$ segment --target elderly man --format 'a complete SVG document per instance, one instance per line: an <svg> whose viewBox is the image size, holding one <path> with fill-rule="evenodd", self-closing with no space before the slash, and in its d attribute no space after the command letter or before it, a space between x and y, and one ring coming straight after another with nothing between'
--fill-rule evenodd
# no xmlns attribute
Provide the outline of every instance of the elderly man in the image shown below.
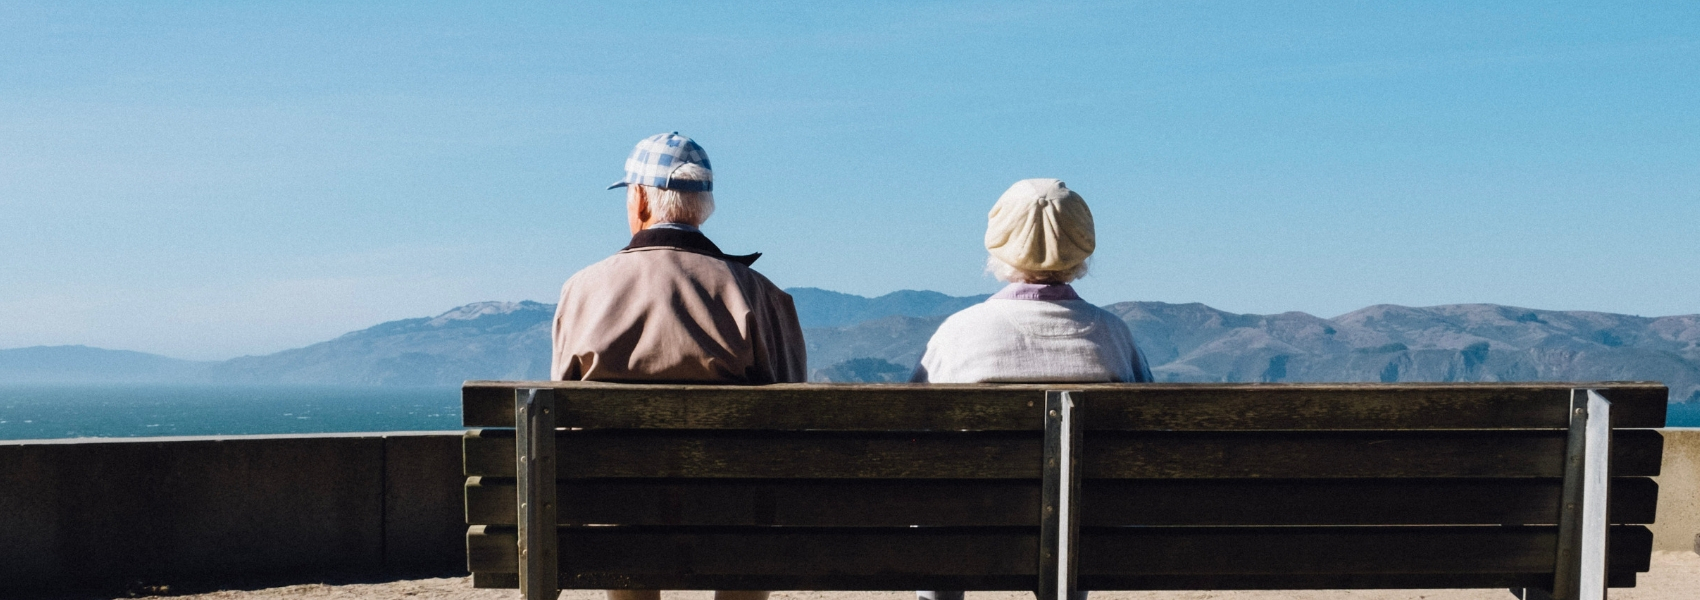
<svg viewBox="0 0 1700 600"><path fill-rule="evenodd" d="M554 322L552 378L619 382L761 384L806 380L805 346L792 298L750 266L761 254L726 255L697 228L715 211L712 171L705 151L692 140L674 133L654 135L640 142L626 162L626 177L609 188L626 187L628 223L634 237L622 251L575 274L563 287Z"/></svg>
<svg viewBox="0 0 1700 600"><path fill-rule="evenodd" d="M749 266L759 255L726 255L697 228L714 212L713 179L707 154L693 140L673 133L655 135L640 142L626 162L624 178L609 188L626 187L628 223L633 234L631 243L618 253L575 274L564 285L554 322L552 376L556 380L720 384L763 384L806 380L805 345L792 298ZM658 590L609 590L609 600L658 600ZM765 600L766 591L717 591L716 600Z"/></svg>

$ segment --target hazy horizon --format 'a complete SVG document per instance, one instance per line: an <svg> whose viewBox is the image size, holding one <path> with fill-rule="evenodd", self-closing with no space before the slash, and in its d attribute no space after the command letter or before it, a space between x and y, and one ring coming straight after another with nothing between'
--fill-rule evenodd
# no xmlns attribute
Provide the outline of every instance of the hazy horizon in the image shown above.
<svg viewBox="0 0 1700 600"><path fill-rule="evenodd" d="M320 339L266 353L241 354L204 358L192 358L129 348L117 348L74 343L64 344L34 344L27 346L0 347L0 351L51 347L83 347L124 352L135 352L179 360L207 363L216 363L238 358L261 356L308 346L396 321L437 317L467 306L492 302L514 304L532 302L552 306L556 303L552 300L527 300L485 300L449 307L433 312L406 316L358 325L349 330L336 333ZM1690 313L1671 315L1642 315L1604 311L1579 311L1541 307L1501 305L1490 303L1458 303L1445 305L1413 306L1408 308L1424 309L1443 306L1476 305L1502 306L1506 308L1559 312L1574 312L1616 314L1625 314L1632 317L1651 319L1696 315L1700 313ZM1333 321L1351 313L1391 304L1383 303L1374 305L1368 305L1335 315L1318 315L1301 311L1275 311L1267 313L1234 313L1258 316L1277 315L1298 312ZM846 294L870 300L894 294L912 292L945 294L934 290L903 289L870 296L817 288L808 288L836 294ZM1136 299L1102 300L1086 297L1086 300L1102 306L1127 302L1163 302ZM967 299L982 295L946 296L956 299ZM1207 303L1199 303L1211 308L1222 310ZM792 287L786 290L793 291L803 288Z"/></svg>

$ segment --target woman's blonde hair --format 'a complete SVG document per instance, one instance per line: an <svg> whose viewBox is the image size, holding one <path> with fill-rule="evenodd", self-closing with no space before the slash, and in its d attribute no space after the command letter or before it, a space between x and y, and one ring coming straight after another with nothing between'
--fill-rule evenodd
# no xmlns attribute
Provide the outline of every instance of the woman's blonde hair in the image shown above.
<svg viewBox="0 0 1700 600"><path fill-rule="evenodd" d="M1054 271L1035 271L1025 270L1008 264L994 256L988 256L986 271L999 280L1012 283L1053 284L1066 284L1076 280L1086 275L1089 269L1089 258L1067 269Z"/></svg>

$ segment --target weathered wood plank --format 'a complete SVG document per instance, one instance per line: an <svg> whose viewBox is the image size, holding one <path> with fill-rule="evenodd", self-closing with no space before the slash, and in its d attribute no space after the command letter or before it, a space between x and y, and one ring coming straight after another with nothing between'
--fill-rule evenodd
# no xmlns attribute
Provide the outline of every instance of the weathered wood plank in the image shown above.
<svg viewBox="0 0 1700 600"><path fill-rule="evenodd" d="M1551 573L1455 574L1417 574L1330 575L1326 574L1272 575L1166 575L1106 578L1102 577L1082 577L1083 589L1118 590L1324 590L1347 589L1496 589L1548 586L1552 578ZM696 579L702 589L729 589L735 587L757 587L770 590L806 587L799 585L784 585L789 581L770 581L748 576L702 576ZM961 582L917 577L913 581L894 581L893 588L898 590L925 589L976 589ZM518 588L518 573L473 573L474 588ZM846 577L836 583L823 577L815 580L818 584L807 588L826 590L859 590L860 577ZM1636 588L1636 572L1611 572L1608 578L1610 588ZM595 581L586 581L585 589L605 589L613 586L595 585ZM657 583L654 587L678 588ZM1017 584L1011 590L1026 591Z"/></svg>
<svg viewBox="0 0 1700 600"><path fill-rule="evenodd" d="M1031 590L1037 539L1005 530L910 529L880 530L690 529L605 527L562 527L560 547L580 549L562 557L561 587L569 589L748 589L876 590L956 587L972 590ZM1082 530L1081 583L1084 589L1202 589L1239 587L1249 582L1276 589L1309 588L1325 581L1336 587L1442 587L1453 581L1473 578L1484 585L1537 584L1526 577L1550 577L1557 533L1552 527L1355 527L1349 528L1091 528ZM1619 575L1647 570L1652 534L1642 526L1612 528L1613 572ZM516 559L480 554L474 572L507 572ZM512 541L510 530L490 529L479 544L499 547Z"/></svg>
<svg viewBox="0 0 1700 600"><path fill-rule="evenodd" d="M558 465L561 478L642 477L988 479L1038 478L1041 464L1041 439L1038 432L912 433L870 432L755 432L587 430L558 432ZM466 438L468 475L513 477L513 459L492 448L505 442L487 430L483 436Z"/></svg>
<svg viewBox="0 0 1700 600"><path fill-rule="evenodd" d="M1602 388L1615 405L1614 428L1663 427L1668 389L1657 383L1616 382L1610 383L1284 384L1101 384L1065 386L1110 403L1109 411L1095 413L1087 429L1142 430L1179 430L1564 428L1563 408L1550 399L1567 396L1572 387ZM463 420L467 427L512 427L512 407L505 401L516 387L551 387L586 391L563 416L576 428L812 429L873 430L1040 430L1040 413L1027 408L1056 384L987 385L797 384L746 386L629 385L586 382L472 382L463 386Z"/></svg>
<svg viewBox="0 0 1700 600"><path fill-rule="evenodd" d="M1564 431L1292 432L1167 433L1099 432L1085 435L1083 471L1087 478L1339 478L1362 477L1562 477L1566 436ZM1612 473L1623 476L1657 476L1663 437L1653 430L1624 430L1613 439Z"/></svg>
<svg viewBox="0 0 1700 600"><path fill-rule="evenodd" d="M617 480L562 480L561 524L852 527L955 526L1037 526L1039 482L1028 480L853 480L621 479ZM1560 481L1553 479L1372 479L1352 480L1085 480L1080 494L1084 526L1351 525L1441 525L1556 524ZM500 525L515 524L513 480L473 478L466 487L468 523ZM1612 485L1611 507L1614 524L1645 524L1654 521L1658 486L1649 478L1615 478Z"/></svg>
<svg viewBox="0 0 1700 600"><path fill-rule="evenodd" d="M1095 407L1086 427L1091 430L1162 431L1215 430L1492 429L1562 429L1568 426L1570 386L1413 386L1406 384L1392 384L1382 387L1340 389L1332 386L1275 386L1172 389L1131 385L1116 389L1090 389L1087 394ZM1614 428L1654 428L1663 426L1668 391L1662 386L1628 386L1605 390L1614 403Z"/></svg>
<svg viewBox="0 0 1700 600"><path fill-rule="evenodd" d="M1390 589L1418 590L1427 589L1501 589L1548 586L1552 578L1552 573L1429 573L1407 574L1312 574L1234 575L1207 574L1192 575L1082 576L1082 588L1092 590L1293 590ZM1630 571L1610 573L1609 586L1617 588L1635 587L1637 573Z"/></svg>
<svg viewBox="0 0 1700 600"><path fill-rule="evenodd" d="M519 573L472 572L473 588L478 589L495 588L493 589L517 589L519 585Z"/></svg>
<svg viewBox="0 0 1700 600"><path fill-rule="evenodd" d="M763 386L646 385L585 382L468 382L463 389L463 421L471 426L505 427L513 424L512 410L493 400L512 387L555 386L571 393L561 404L561 426L596 429L721 429L921 431L991 430L1040 431L1044 391L1027 386L948 386L787 384Z"/></svg>
<svg viewBox="0 0 1700 600"><path fill-rule="evenodd" d="M1108 577L1119 576L1230 574L1504 573L1552 573L1557 545L1557 527L1477 527L1181 528L1090 528L1082 531L1082 576ZM1611 528L1613 571L1647 571L1652 533L1640 526L1620 526Z"/></svg>
<svg viewBox="0 0 1700 600"><path fill-rule="evenodd" d="M468 571L476 573L482 572L514 573L514 586L517 587L518 559L518 533L516 527L507 526L474 525L469 527L466 535Z"/></svg>
<svg viewBox="0 0 1700 600"><path fill-rule="evenodd" d="M843 527L972 526L1038 526L1038 480L858 480L633 479L593 480L561 480L561 522L566 525L601 524L644 525ZM485 478L467 488L469 519L476 523L511 524L515 518L510 506L515 491L511 480Z"/></svg>
<svg viewBox="0 0 1700 600"><path fill-rule="evenodd" d="M1022 432L976 432L972 433L621 431L561 431L558 440L560 476L564 478L645 477L1009 479L1039 478L1042 454L1040 437ZM1561 477L1565 436L1564 431L1409 431L1405 432L1185 432L1163 433L1087 432L1083 437L1082 473L1087 478L1150 478ZM1622 476L1657 476L1663 438L1653 430L1624 430L1614 437L1612 473ZM467 476L514 477L511 431L479 430L465 439Z"/></svg>
<svg viewBox="0 0 1700 600"><path fill-rule="evenodd" d="M750 581L751 576L787 584L763 589L917 589L913 584L928 583L947 588L958 585L965 589L1032 589L1038 559L1036 530L962 528L832 529L706 528L684 529L609 527L560 528L561 584L564 589L714 589L725 581ZM517 558L482 554L473 571L503 572L512 570ZM479 544L500 547L506 540L492 539ZM492 530L485 537L500 538L506 530Z"/></svg>
<svg viewBox="0 0 1700 600"><path fill-rule="evenodd" d="M1560 479L1221 480L1088 480L1083 483L1081 512L1086 526L1194 526L1415 525L1548 525L1557 523ZM1616 478L1612 484L1613 523L1642 524L1654 522L1658 487L1648 478Z"/></svg>
<svg viewBox="0 0 1700 600"><path fill-rule="evenodd" d="M598 431L568 432L560 437L560 475L564 478L615 477L665 477L948 478L971 479L1038 478L1042 459L1042 441L1037 432L910 433L866 432L625 432L607 435Z"/></svg>
<svg viewBox="0 0 1700 600"><path fill-rule="evenodd" d="M512 429L472 429L463 434L463 474L469 477L482 476L495 476L513 478L517 476L517 464L512 456L516 442L516 432Z"/></svg>

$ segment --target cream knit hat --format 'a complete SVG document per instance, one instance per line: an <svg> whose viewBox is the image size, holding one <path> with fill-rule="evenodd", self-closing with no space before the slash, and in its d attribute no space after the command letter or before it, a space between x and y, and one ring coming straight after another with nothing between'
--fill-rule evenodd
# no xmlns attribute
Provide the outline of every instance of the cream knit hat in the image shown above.
<svg viewBox="0 0 1700 600"><path fill-rule="evenodd" d="M1013 267L1026 271L1063 271L1074 267L1085 261L1095 250L1095 233L1092 215L1083 198L1057 179L1027 179L1016 182L999 199L989 214L985 245L992 256Z"/></svg>

